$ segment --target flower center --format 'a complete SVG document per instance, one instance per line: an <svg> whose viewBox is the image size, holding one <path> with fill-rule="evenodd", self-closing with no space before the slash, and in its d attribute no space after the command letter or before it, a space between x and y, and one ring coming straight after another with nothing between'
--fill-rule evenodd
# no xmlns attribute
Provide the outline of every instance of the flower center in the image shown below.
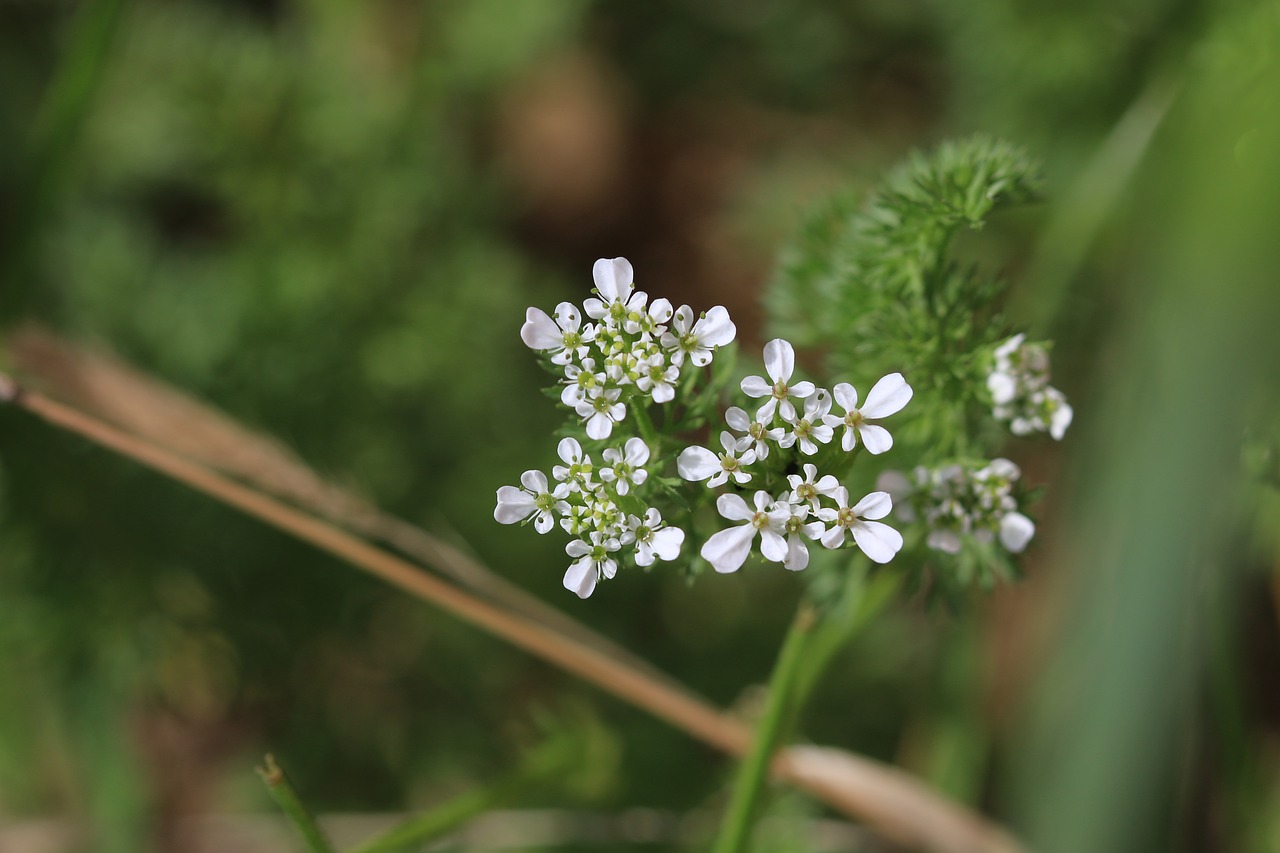
<svg viewBox="0 0 1280 853"><path fill-rule="evenodd" d="M772 393L774 398L780 400L786 398L789 393L789 388L784 380L779 380L774 384Z"/></svg>
<svg viewBox="0 0 1280 853"><path fill-rule="evenodd" d="M816 485L808 483L801 483L796 489L796 496L802 500L809 501L815 499L817 495Z"/></svg>
<svg viewBox="0 0 1280 853"><path fill-rule="evenodd" d="M840 527L851 527L857 519L857 517L852 508L846 507L841 507L838 511L837 522Z"/></svg>
<svg viewBox="0 0 1280 853"><path fill-rule="evenodd" d="M602 395L594 400L592 404L596 412L603 413L607 413L611 406L609 399Z"/></svg>
<svg viewBox="0 0 1280 853"><path fill-rule="evenodd" d="M806 419L802 418L797 423L794 431L796 436L802 438L807 437L811 434L812 427L811 423Z"/></svg>
<svg viewBox="0 0 1280 853"><path fill-rule="evenodd" d="M540 510L545 512L551 510L557 501L555 497L549 493L544 492L538 495L535 499L535 506Z"/></svg>
<svg viewBox="0 0 1280 853"><path fill-rule="evenodd" d="M862 413L858 410L855 410L847 413L844 419L844 422L847 426L855 428L861 425L864 420Z"/></svg>
<svg viewBox="0 0 1280 853"><path fill-rule="evenodd" d="M785 527L788 534L794 534L799 532L802 526L802 519L798 516L791 516L787 521Z"/></svg>
<svg viewBox="0 0 1280 853"><path fill-rule="evenodd" d="M635 532L636 540L640 542L648 542L652 537L654 531L649 527L645 525L641 525L637 527Z"/></svg>
<svg viewBox="0 0 1280 853"><path fill-rule="evenodd" d="M753 439L762 440L765 434L766 430L763 424L758 422L754 422L749 425L748 433Z"/></svg>
<svg viewBox="0 0 1280 853"><path fill-rule="evenodd" d="M597 563L604 563L608 558L608 551L601 545L595 545L591 551L591 559Z"/></svg>
<svg viewBox="0 0 1280 853"><path fill-rule="evenodd" d="M582 345L581 335L573 331L563 333L563 342L566 349L575 349Z"/></svg>
<svg viewBox="0 0 1280 853"><path fill-rule="evenodd" d="M758 511L753 514L750 524L756 529L761 530L768 526L769 521L766 513L762 511Z"/></svg>
<svg viewBox="0 0 1280 853"><path fill-rule="evenodd" d="M730 454L722 454L720 460L720 464L723 470L729 472L733 472L739 470L739 461Z"/></svg>
<svg viewBox="0 0 1280 853"><path fill-rule="evenodd" d="M680 347L687 352L692 352L698 348L698 337L691 332L681 335L679 341Z"/></svg>

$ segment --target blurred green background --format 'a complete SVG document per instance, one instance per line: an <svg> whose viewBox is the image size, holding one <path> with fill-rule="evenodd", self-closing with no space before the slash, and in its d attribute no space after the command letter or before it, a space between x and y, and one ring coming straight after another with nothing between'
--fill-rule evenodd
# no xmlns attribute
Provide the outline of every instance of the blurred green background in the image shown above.
<svg viewBox="0 0 1280 853"><path fill-rule="evenodd" d="M0 0L0 319L8 332L30 319L104 348L285 441L307 461L386 508L471 550L508 578L582 619L721 704L752 708L800 591L794 576L759 570L687 584L671 570L627 574L582 603L561 589L562 541L493 524L493 490L550 461L559 412L539 391L544 378L517 335L525 307L585 297L595 257L628 256L644 290L695 306L728 305L748 353L770 335L759 301L781 249L807 211L842 187L867 187L911 148L975 130L1009 137L1044 159L1048 199L962 242L961 251L1008 270L1013 317L1055 344L1055 382L1075 404L1076 423L1061 447L1012 440L1006 452L1049 489L1024 582L950 611L910 598L865 630L832 666L802 724L803 736L895 762L1012 827L1042 850L1280 850L1280 675L1276 343L1280 165L1276 3L1139 0L1051 7L1025 0L787 3L247 0ZM503 775L548 728L591 741L590 760L515 804L610 814L635 805L678 815L722 807L729 762L655 720L480 632L132 464L9 410L0 411L0 850L245 850L218 839L201 816L273 813L251 767L271 749L318 812L377 813L421 809ZM819 807L787 797L779 812L818 815ZM614 840L545 849L640 849Z"/></svg>

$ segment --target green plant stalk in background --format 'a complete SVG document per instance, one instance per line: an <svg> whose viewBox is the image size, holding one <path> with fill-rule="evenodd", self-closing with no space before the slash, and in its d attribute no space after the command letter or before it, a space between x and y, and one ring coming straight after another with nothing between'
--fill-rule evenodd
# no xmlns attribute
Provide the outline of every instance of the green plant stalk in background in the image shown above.
<svg viewBox="0 0 1280 853"><path fill-rule="evenodd" d="M272 756L268 754L258 772L268 791L305 842L310 853L335 853L335 849L301 801L284 772L277 764Z"/></svg>

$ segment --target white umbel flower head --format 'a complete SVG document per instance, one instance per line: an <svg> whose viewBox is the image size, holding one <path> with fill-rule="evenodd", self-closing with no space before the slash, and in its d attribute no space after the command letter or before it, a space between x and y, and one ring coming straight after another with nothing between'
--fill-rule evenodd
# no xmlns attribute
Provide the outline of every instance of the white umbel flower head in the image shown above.
<svg viewBox="0 0 1280 853"><path fill-rule="evenodd" d="M566 553L571 557L578 558L569 567L563 579L563 586L583 599L588 598L593 592L600 577L611 579L616 575L617 563L612 555L620 549L620 544L616 538L608 538L600 532L591 532L589 536L589 542L578 539L570 541L566 547Z"/></svg>
<svg viewBox="0 0 1280 853"><path fill-rule="evenodd" d="M741 390L752 398L769 398L757 413L757 419L766 424L772 420L775 411L780 411L784 420L795 421L796 412L793 400L808 398L816 389L812 382L804 381L789 385L795 366L794 347L785 339L774 339L766 344L764 350L764 362L768 380L756 375L745 377L741 383Z"/></svg>
<svg viewBox="0 0 1280 853"><path fill-rule="evenodd" d="M820 537L824 546L832 549L841 547L846 540L846 533L851 534L858 547L873 561L882 564L890 561L903 546L903 538L897 530L877 520L886 517L892 509L892 500L888 493L879 491L870 493L853 506L849 506L847 489L841 485L835 492L834 498L839 508L823 508L818 510L818 517L832 526Z"/></svg>
<svg viewBox="0 0 1280 853"><path fill-rule="evenodd" d="M530 469L521 475L522 488L503 486L497 490L497 501L494 513L495 520L503 524L512 524L533 519L535 529L541 534L547 533L554 525L553 511L558 503L570 493L570 487L562 482L553 490L549 490L548 480L542 472Z"/></svg>
<svg viewBox="0 0 1280 853"><path fill-rule="evenodd" d="M741 486L750 480L750 474L743 469L757 460L756 453L750 448L750 439L736 439L727 431L722 431L720 438L724 453L718 455L707 449L699 446L691 446L682 451L677 460L677 469L680 476L687 481L708 480L707 486L715 488L732 479Z"/></svg>
<svg viewBox="0 0 1280 853"><path fill-rule="evenodd" d="M846 411L843 417L830 415L827 422L833 427L846 426L842 438L842 448L847 452L855 449L859 437L869 453L880 454L890 449L893 441L888 431L874 422L898 412L912 399L913 391L901 374L895 372L880 379L872 388L862 406L858 407L858 392L850 383L840 383L834 386L833 391L836 401Z"/></svg>
<svg viewBox="0 0 1280 853"><path fill-rule="evenodd" d="M722 494L717 501L717 508L721 516L729 520L746 522L741 525L722 530L712 535L704 544L700 552L717 573L736 572L744 563L758 533L761 539L761 552L765 559L775 562L784 562L788 557L788 546L785 538L787 521L790 517L789 509L778 507L766 491L757 491L754 496L755 509L751 508L738 494Z"/></svg>
<svg viewBox="0 0 1280 853"><path fill-rule="evenodd" d="M703 367L712 361L715 348L732 342L736 336L736 328L724 306L715 306L695 321L693 311L689 306L683 305L675 311L671 321L671 330L661 335L660 342L662 347L670 352L671 363L681 367L686 357L696 366Z"/></svg>
<svg viewBox="0 0 1280 853"><path fill-rule="evenodd" d="M1025 342L1025 335L1018 333L993 351L994 363L986 383L994 405L993 418L1008 423L1012 433L1021 436L1047 431L1056 440L1061 440L1073 418L1073 411L1062 392L1049 385L1049 359L1046 345Z"/></svg>
<svg viewBox="0 0 1280 853"><path fill-rule="evenodd" d="M581 359L586 357L588 350L587 346L594 338L594 328L581 329L582 314L578 307L568 302L562 302L557 305L554 320L540 309L533 307L527 308L526 319L520 333L522 341L532 349L553 354L552 361L557 364L565 364L575 357Z"/></svg>
<svg viewBox="0 0 1280 853"><path fill-rule="evenodd" d="M636 552L635 561L638 566L645 567L652 565L656 559L671 561L678 557L685 538L685 532L679 528L666 526L657 508L648 508L643 518L630 516L627 523L628 538L635 543Z"/></svg>

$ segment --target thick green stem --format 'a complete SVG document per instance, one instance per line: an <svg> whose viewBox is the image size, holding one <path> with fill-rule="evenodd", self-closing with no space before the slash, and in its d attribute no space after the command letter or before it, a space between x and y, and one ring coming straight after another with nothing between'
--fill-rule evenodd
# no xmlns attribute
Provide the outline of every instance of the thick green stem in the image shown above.
<svg viewBox="0 0 1280 853"><path fill-rule="evenodd" d="M292 823L305 842L310 853L336 853L334 848L300 800L282 770L271 755L266 755L263 767L257 769L272 797Z"/></svg>
<svg viewBox="0 0 1280 853"><path fill-rule="evenodd" d="M750 839L756 810L776 747L784 734L784 723L793 716L791 700L804 657L804 650L818 620L817 610L805 599L800 605L784 643L770 680L765 713L757 727L751 750L739 770L729 808L713 848L713 853L743 853Z"/></svg>

